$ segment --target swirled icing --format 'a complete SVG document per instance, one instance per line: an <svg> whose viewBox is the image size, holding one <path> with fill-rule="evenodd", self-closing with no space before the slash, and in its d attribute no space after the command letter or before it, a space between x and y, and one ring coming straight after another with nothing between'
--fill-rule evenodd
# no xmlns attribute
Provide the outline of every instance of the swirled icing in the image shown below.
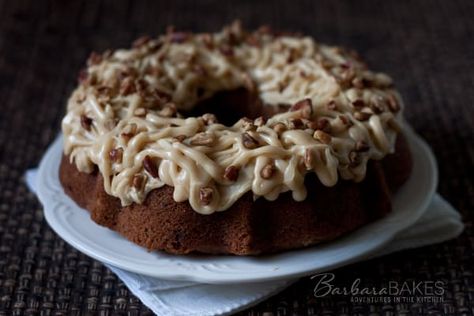
<svg viewBox="0 0 474 316"><path fill-rule="evenodd" d="M380 159L393 150L394 142L402 120L401 100L387 75L370 71L357 55L342 49L317 43L312 38L290 35L277 35L264 29L251 33L243 32L237 23L216 34L190 34L171 31L155 39L141 39L130 49L92 55L77 87L68 101L67 113L62 122L64 138L64 152L80 171L90 173L97 167L103 178L105 191L121 200L122 205L142 203L150 191L165 185L174 187L173 199L178 202L188 201L194 210L202 214L226 210L246 192L252 191L254 196L274 200L283 192L290 191L297 202L306 198L304 180L306 173L313 172L326 187L336 184L339 178L360 181L364 178L368 159ZM243 119L230 126L220 124L210 115L186 118L179 114L219 91L239 88L256 89L265 106L295 105L287 112L277 114L267 119Z"/></svg>

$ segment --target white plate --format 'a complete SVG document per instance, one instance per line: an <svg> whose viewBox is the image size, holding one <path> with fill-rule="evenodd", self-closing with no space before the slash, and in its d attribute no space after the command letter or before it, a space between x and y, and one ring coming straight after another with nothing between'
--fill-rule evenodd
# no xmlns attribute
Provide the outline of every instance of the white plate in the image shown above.
<svg viewBox="0 0 474 316"><path fill-rule="evenodd" d="M58 169L62 153L62 137L58 138L50 147L41 162L37 179L37 191L44 208L46 220L56 233L75 248L100 261L126 270L163 279L186 280L209 283L232 283L266 281L296 277L324 271L348 264L375 251L387 243L400 231L408 227L420 217L434 194L438 178L435 159L429 147L414 132L407 130L407 135L414 159L414 168L409 180L393 198L393 213L346 236L331 242L300 250L291 251L274 255L254 257L193 255L170 255L163 252L150 252L130 242L113 231L95 224L90 218L87 211L78 207L63 191L58 178Z"/></svg>

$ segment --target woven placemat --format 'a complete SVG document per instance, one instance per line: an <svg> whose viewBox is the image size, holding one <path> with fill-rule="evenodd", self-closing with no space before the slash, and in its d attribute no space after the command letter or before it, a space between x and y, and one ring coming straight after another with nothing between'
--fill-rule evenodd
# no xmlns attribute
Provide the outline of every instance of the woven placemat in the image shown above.
<svg viewBox="0 0 474 316"><path fill-rule="evenodd" d="M25 170L37 165L43 153L58 132L66 101L76 82L76 75L90 52L126 46L140 34L160 34L170 23L181 29L197 31L214 31L238 17L251 29L267 22L277 29L307 33L322 41L356 48L368 60L370 67L392 74L405 99L408 120L431 145L438 159L440 172L439 192L461 212L466 223L466 230L459 239L437 245L391 255L337 270L336 275L341 285L350 285L345 281L361 278L365 286L382 287L390 281L412 281L437 280L445 282L443 301L438 303L420 302L397 304L391 303L354 303L349 296L332 296L316 299L313 294L314 282L306 277L276 296L240 315L292 315L375 314L474 315L474 287L473 266L474 232L473 228L474 190L472 178L474 161L474 41L474 1L317 1L180 1L146 2L124 1L0 1L0 315L68 315L73 314L126 315L151 314L110 271L101 264L73 249L52 232L44 220L40 203L25 187L23 176Z"/></svg>

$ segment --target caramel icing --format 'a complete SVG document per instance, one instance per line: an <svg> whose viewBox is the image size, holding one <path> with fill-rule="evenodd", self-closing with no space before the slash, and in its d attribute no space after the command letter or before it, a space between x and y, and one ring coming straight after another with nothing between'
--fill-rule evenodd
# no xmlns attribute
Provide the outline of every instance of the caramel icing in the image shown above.
<svg viewBox="0 0 474 316"><path fill-rule="evenodd" d="M188 201L194 210L202 214L226 210L246 192L251 191L255 196L275 201L281 192L291 191L294 199L300 201L306 198L304 176L313 171L325 186L334 186L339 178L360 181L364 178L368 159L380 159L393 150L396 135L401 125L401 100L388 75L371 72L355 53L315 42L312 38L292 35L277 35L264 29L251 33L243 32L237 23L216 34L193 34L172 32L154 39L141 38L131 49L90 55L86 71L81 73L79 85L68 101L67 114L63 120L64 152L80 171L90 173L96 166L103 177L105 192L120 199L122 204L142 203L150 191L165 185L174 187L173 199L178 202ZM288 112L277 114L267 120L260 118L253 120L243 118L231 126L220 125L212 114L185 118L180 113L219 91L240 88L255 89L266 106L293 105Z"/></svg>

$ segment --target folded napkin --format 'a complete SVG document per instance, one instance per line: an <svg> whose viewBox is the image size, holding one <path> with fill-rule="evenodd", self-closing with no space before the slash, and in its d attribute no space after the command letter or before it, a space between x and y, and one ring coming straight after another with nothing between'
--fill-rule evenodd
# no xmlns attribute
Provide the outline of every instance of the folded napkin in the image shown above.
<svg viewBox="0 0 474 316"><path fill-rule="evenodd" d="M210 316L217 315L228 315L250 307L277 293L296 281L295 279L260 283L249 283L233 285L215 285L181 281L171 281L154 278L126 271L112 266L105 265L118 276L131 291L137 297L157 315L181 316L188 315ZM439 195L435 194L430 204L420 219L411 226L398 234L391 243L376 253L364 258L367 259L376 257L405 249L416 248L448 240L457 237L462 231L464 227L459 214L452 206ZM33 169L26 172L26 182L31 191L35 192L37 170Z"/></svg>

